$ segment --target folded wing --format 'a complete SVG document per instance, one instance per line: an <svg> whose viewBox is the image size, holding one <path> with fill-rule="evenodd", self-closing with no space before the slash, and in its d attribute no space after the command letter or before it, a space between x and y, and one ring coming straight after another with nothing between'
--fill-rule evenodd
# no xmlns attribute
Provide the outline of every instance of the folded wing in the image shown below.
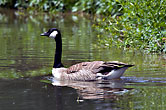
<svg viewBox="0 0 166 110"><path fill-rule="evenodd" d="M118 69L125 67L130 67L135 65L130 65L122 62L114 61L110 61L106 62L102 61L94 61L92 62L85 62L79 63L68 68L67 70L67 74L70 74L79 72L80 70L84 70L91 71L92 74L95 74L100 73L104 75L108 74L110 71Z"/></svg>

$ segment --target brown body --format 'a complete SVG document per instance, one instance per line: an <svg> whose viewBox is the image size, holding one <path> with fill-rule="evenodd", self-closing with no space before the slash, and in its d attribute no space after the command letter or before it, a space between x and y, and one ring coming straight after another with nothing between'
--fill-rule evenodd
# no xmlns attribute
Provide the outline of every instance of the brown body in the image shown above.
<svg viewBox="0 0 166 110"><path fill-rule="evenodd" d="M121 77L126 69L129 67L133 66L134 65L129 65L125 63L114 61L107 62L101 61L94 61L92 62L84 62L76 64L68 68L53 68L52 73L55 78L59 80L90 80L107 79L116 79Z"/></svg>

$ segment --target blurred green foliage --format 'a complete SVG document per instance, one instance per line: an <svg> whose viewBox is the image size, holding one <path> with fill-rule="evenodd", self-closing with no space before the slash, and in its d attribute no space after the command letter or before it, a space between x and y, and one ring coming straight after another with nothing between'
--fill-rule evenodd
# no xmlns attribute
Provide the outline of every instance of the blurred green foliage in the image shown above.
<svg viewBox="0 0 166 110"><path fill-rule="evenodd" d="M99 31L98 37L100 46L102 45L106 47L110 47L114 45L124 48L141 49L145 50L148 52L166 52L166 42L165 44L166 38L166 0L24 0L0 0L0 6L12 8L22 8L30 10L38 10L50 12L64 12L68 11L75 12L87 12L91 14L98 14L102 15L102 19L96 18L97 23L93 26ZM107 33L108 36L103 36L102 32Z"/></svg>
<svg viewBox="0 0 166 110"><path fill-rule="evenodd" d="M18 8L32 10L34 11L35 10L47 11L52 12L60 11L63 12L69 10L71 10L73 6L76 2L76 0L1 0L0 2L0 6L2 6L8 8L13 8L20 9Z"/></svg>
<svg viewBox="0 0 166 110"><path fill-rule="evenodd" d="M98 24L94 26L102 33L103 33L104 32L108 34L108 36L102 36L102 34L98 36L100 44L102 44L105 46L112 46L112 43L113 44L119 47L130 48L142 49L147 51L148 52L166 52L166 42L165 44L166 38L166 1L150 0L152 1L146 0L129 0L127 1L119 0L118 4L121 4L121 8L118 9L124 14L122 16L116 15L111 15L98 20Z"/></svg>

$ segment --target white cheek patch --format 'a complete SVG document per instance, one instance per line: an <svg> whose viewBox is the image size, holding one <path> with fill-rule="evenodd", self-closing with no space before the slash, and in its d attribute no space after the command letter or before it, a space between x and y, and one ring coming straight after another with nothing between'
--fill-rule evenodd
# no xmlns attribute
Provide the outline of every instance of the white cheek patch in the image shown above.
<svg viewBox="0 0 166 110"><path fill-rule="evenodd" d="M49 36L51 38L55 38L58 33L57 31L53 31Z"/></svg>

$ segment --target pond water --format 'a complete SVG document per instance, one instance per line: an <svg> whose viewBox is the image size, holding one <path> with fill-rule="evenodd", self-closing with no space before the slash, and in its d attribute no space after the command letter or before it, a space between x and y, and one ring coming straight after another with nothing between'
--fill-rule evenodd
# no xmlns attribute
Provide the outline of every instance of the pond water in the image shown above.
<svg viewBox="0 0 166 110"><path fill-rule="evenodd" d="M59 110L80 110L84 109L88 110L99 109L109 110L134 109L150 109L154 110L159 109L165 110L166 108L166 55L150 54L146 54L136 51L126 51L115 48L107 49L101 47L97 48L93 45L97 44L97 32L91 27L94 22L93 18L88 15L65 13L67 14L48 14L44 13L32 14L27 14L24 12L5 9L0 9L0 110L27 110L31 109L40 110L52 109ZM131 63L135 65L135 66L127 70L122 78L117 80L110 80L89 82L73 81L68 81L58 82L54 80L51 75L55 45L54 40L39 35L42 33L53 27L55 27L61 30L63 43L63 51L62 62L67 67L78 62L100 60L109 61L113 60Z"/></svg>

